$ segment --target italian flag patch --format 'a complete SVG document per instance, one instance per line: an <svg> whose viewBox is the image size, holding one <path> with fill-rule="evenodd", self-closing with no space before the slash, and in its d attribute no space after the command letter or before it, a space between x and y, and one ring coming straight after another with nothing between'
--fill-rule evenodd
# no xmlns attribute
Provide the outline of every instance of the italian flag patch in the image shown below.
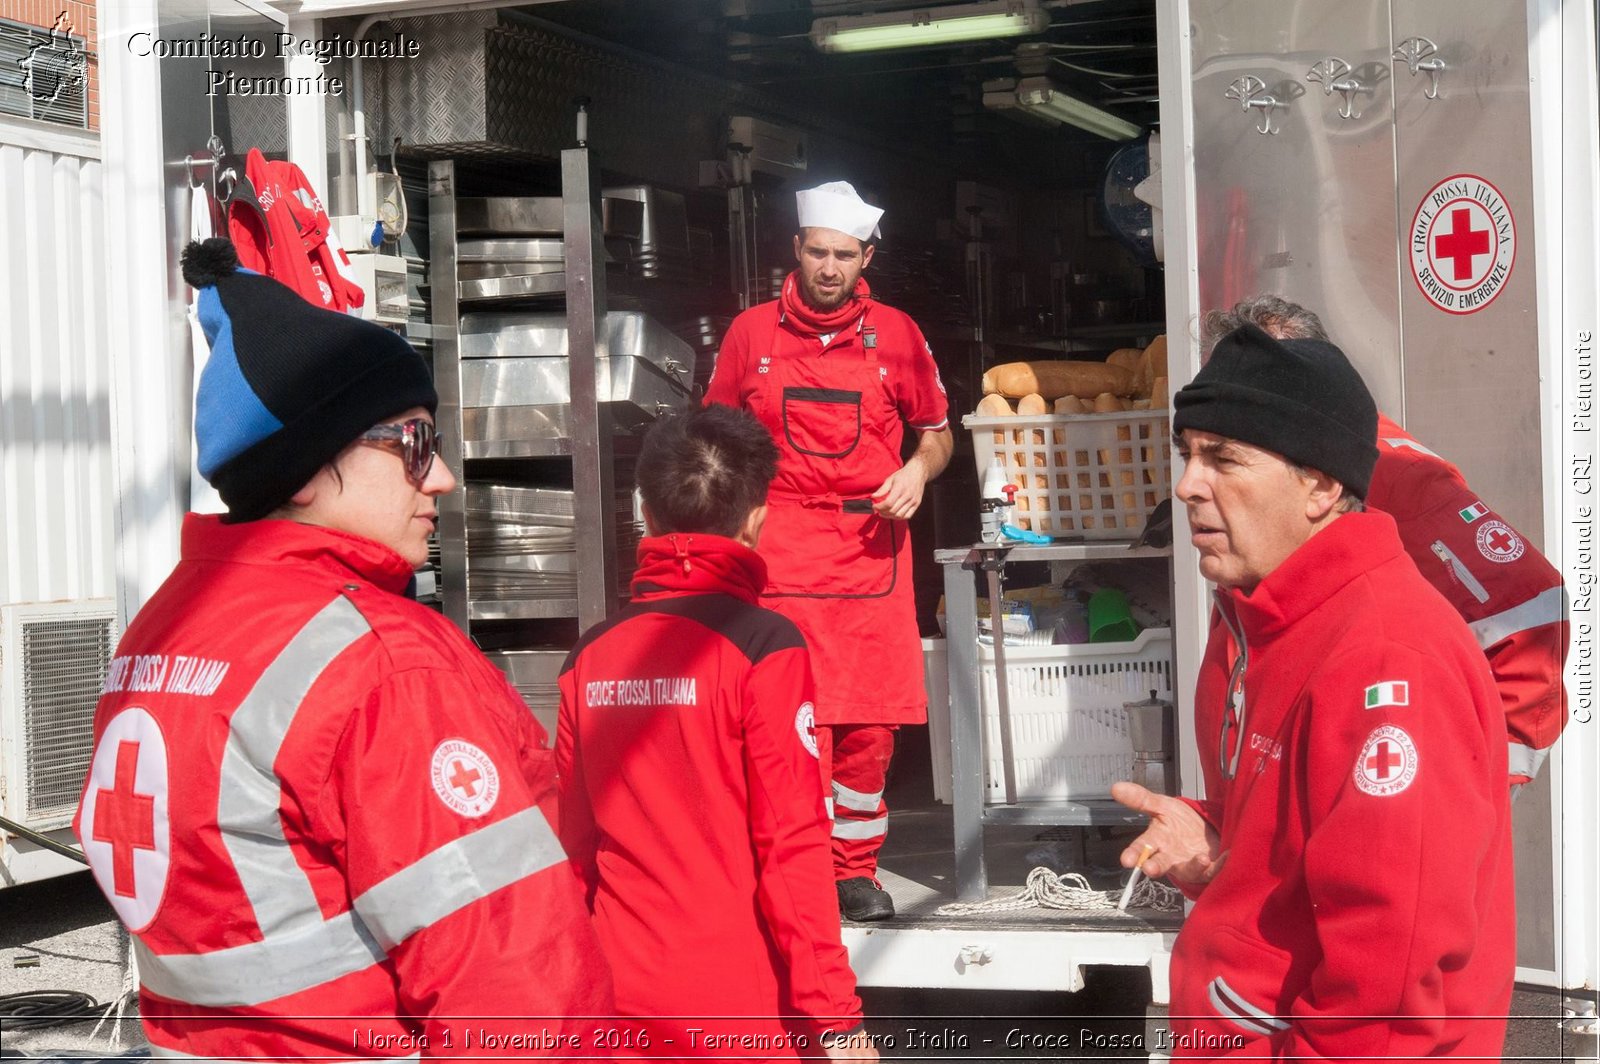
<svg viewBox="0 0 1600 1064"><path fill-rule="evenodd" d="M1405 706L1409 704L1408 681L1386 681L1366 688L1364 698L1364 708L1369 710L1385 706Z"/></svg>
<svg viewBox="0 0 1600 1064"><path fill-rule="evenodd" d="M1469 524L1484 516L1489 512L1487 507L1480 501L1475 501L1473 504L1459 511L1459 515L1463 521Z"/></svg>

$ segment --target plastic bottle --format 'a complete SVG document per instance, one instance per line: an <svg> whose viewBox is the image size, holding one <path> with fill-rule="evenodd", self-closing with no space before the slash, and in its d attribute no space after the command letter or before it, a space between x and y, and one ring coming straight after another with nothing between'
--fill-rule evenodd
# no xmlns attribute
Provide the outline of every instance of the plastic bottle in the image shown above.
<svg viewBox="0 0 1600 1064"><path fill-rule="evenodd" d="M980 507L982 540L991 543L1000 541L1003 509L1005 505L1004 488L1008 481L1002 458L996 457L986 471L982 482Z"/></svg>

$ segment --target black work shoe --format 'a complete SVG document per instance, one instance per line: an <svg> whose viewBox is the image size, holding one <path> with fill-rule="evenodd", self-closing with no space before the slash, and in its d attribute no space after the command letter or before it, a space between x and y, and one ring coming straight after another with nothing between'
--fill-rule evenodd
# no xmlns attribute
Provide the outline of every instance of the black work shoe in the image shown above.
<svg viewBox="0 0 1600 1064"><path fill-rule="evenodd" d="M892 897L872 879L867 877L855 877L836 882L838 898L842 917L852 921L874 921L887 919L894 916L895 911Z"/></svg>

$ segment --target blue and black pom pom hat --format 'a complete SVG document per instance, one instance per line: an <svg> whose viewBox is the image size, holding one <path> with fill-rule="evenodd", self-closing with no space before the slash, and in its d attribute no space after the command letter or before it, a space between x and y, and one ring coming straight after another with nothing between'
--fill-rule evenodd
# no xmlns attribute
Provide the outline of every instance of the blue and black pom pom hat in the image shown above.
<svg viewBox="0 0 1600 1064"><path fill-rule="evenodd" d="M214 238L186 246L182 256L183 277L199 292L197 313L212 352L201 375L194 411L199 470L229 507L223 521L234 523L261 519L280 506L369 427L417 406L436 411L438 400L427 363L402 337L375 324L313 305L284 284L240 267L231 241Z"/></svg>

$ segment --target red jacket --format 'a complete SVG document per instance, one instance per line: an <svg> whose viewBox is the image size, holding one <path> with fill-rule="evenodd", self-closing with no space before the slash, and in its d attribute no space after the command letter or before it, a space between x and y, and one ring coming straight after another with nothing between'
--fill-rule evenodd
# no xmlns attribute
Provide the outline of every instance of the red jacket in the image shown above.
<svg viewBox="0 0 1600 1064"><path fill-rule="evenodd" d="M187 517L180 564L130 625L117 650L95 716L93 760L75 826L98 882L134 936L142 985L140 1009L151 1044L190 1055L258 1059L575 1053L567 1046L482 1041L481 1033L527 1034L529 1022L459 1018L605 1015L611 1010L609 979L576 880L552 828L555 767L542 730L500 674L442 617L400 594L412 574L400 556L363 538L283 520L222 525L216 517ZM576 1036L587 1053L593 1023L549 1019L537 1024L547 1037Z"/></svg>
<svg viewBox="0 0 1600 1064"><path fill-rule="evenodd" d="M1201 893L1177 940L1171 963L1173 1025L1182 1055L1368 1059L1440 1056L1500 1057L1513 979L1515 922L1503 714L1485 660L1462 621L1407 560L1392 519L1379 512L1342 515L1293 554L1249 594L1220 592L1196 694L1197 737L1210 800L1196 804L1219 832L1226 861ZM1242 711L1224 713L1236 665L1242 682ZM1221 762L1236 758L1236 775L1226 779Z"/></svg>
<svg viewBox="0 0 1600 1064"><path fill-rule="evenodd" d="M806 647L794 625L755 604L766 575L760 556L729 539L706 535L670 535L641 542L631 605L584 635L561 673L557 755L561 784L561 837L586 883L600 939L615 972L618 1012L641 1019L649 1044L618 1047L645 1055L794 1057L794 1050L820 1051L797 1039L859 1024L861 1008L841 939L821 778L812 728L811 682ZM758 1039L711 1047L694 1030ZM776 1017L792 1017L787 1033Z"/></svg>
<svg viewBox="0 0 1600 1064"><path fill-rule="evenodd" d="M302 171L291 162L269 161L254 147L247 153L246 176L255 192L259 209L236 200L228 210L228 235L234 243L241 266L281 281L314 305L340 311L363 305L366 293L342 273L349 259L331 238L331 222Z"/></svg>
<svg viewBox="0 0 1600 1064"><path fill-rule="evenodd" d="M795 621L810 647L817 680L818 723L919 723L927 719L921 647L916 621L908 523L880 518L871 512L870 496L900 465L904 425L920 432L946 428L948 403L926 340L908 315L875 301L865 299L863 316L825 343L782 313L780 300L759 305L736 317L720 348L705 400L750 410L769 428L782 454L760 547L771 577L761 603Z"/></svg>
<svg viewBox="0 0 1600 1064"><path fill-rule="evenodd" d="M1473 493L1456 467L1427 449L1391 421L1380 415L1377 463L1367 503L1395 517L1403 545L1429 583L1436 587L1465 619L1489 661L1503 703L1509 737L1509 772L1512 783L1524 783L1537 774L1550 746L1558 739L1567 718L1563 673L1569 642L1566 596L1561 575L1536 548Z"/></svg>

